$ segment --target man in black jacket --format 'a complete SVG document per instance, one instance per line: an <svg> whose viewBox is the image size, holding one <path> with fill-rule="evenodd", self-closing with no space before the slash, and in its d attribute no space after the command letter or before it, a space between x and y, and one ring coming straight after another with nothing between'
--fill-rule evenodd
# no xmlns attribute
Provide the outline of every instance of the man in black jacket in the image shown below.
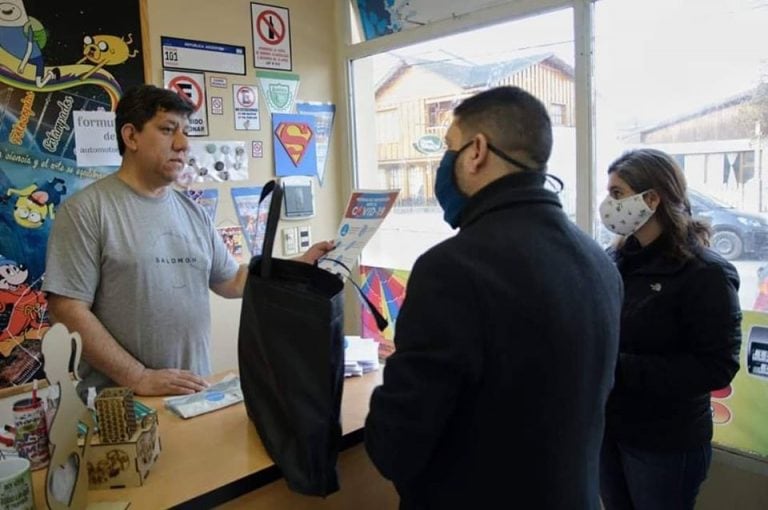
<svg viewBox="0 0 768 510"><path fill-rule="evenodd" d="M622 286L618 272L600 247L566 218L556 194L544 188L546 164L552 148L551 124L544 105L528 93L516 87L499 87L467 99L454 110L454 120L446 135L447 150L436 175L436 193L448 223L460 229L457 235L430 249L417 260L409 279L406 298L397 321L396 351L386 362L383 385L374 391L366 424L366 446L372 460L384 476L393 481L401 497L402 509L501 508L598 509L598 462L604 424L604 407L612 383L618 344Z"/></svg>

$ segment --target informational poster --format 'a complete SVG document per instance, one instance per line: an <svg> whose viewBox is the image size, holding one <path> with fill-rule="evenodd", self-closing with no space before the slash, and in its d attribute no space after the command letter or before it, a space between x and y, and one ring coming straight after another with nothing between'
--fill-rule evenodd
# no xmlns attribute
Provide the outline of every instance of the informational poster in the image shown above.
<svg viewBox="0 0 768 510"><path fill-rule="evenodd" d="M116 2L109 5L88 0L70 0L63 9L62 3L51 0L26 1L4 0L1 13L0 62L0 387L19 385L41 376L41 339L50 327L46 300L41 288L49 233L61 204L80 189L113 171L114 167L76 163L75 112L114 111L124 89L144 82L139 1ZM98 49L105 44L116 51L106 53Z"/></svg>
<svg viewBox="0 0 768 510"><path fill-rule="evenodd" d="M224 226L216 228L229 252L238 264L242 264L246 261L244 250L243 232L241 226Z"/></svg>
<svg viewBox="0 0 768 510"><path fill-rule="evenodd" d="M317 175L316 143L317 139L315 132L315 118L310 115L284 114L273 114L272 118L274 145L275 171L277 176L289 176L298 175L313 176Z"/></svg>
<svg viewBox="0 0 768 510"><path fill-rule="evenodd" d="M742 328L742 345L740 354L741 368L729 386L712 393L712 410L714 424L714 442L725 447L741 451L768 461L768 314L754 311L743 311Z"/></svg>
<svg viewBox="0 0 768 510"><path fill-rule="evenodd" d="M406 295L407 281L410 275L410 271L376 267L360 266L363 293L388 321L389 325L384 331L379 331L375 319L366 304L361 304L362 337L372 338L379 342L379 358L386 358L394 352L394 339L396 322L401 308Z"/></svg>
<svg viewBox="0 0 768 510"><path fill-rule="evenodd" d="M266 230L266 223L269 206L268 198L259 207L259 201L262 189L261 187L240 187L231 189L232 197L239 221L241 225L248 248L252 256L257 256L261 254Z"/></svg>
<svg viewBox="0 0 768 510"><path fill-rule="evenodd" d="M208 125L205 82L205 78L203 73L199 73L183 71L172 71L164 70L164 84L165 88L172 90L186 98L193 105L194 110L189 119L189 136L197 137L202 136L208 136L209 132Z"/></svg>
<svg viewBox="0 0 768 510"><path fill-rule="evenodd" d="M345 276L349 276L349 271L355 265L364 247L371 239L392 208L400 190L354 190L350 197L334 241L334 249L318 261L319 267L331 272Z"/></svg>
<svg viewBox="0 0 768 510"><path fill-rule="evenodd" d="M209 42L161 36L161 45L164 68L181 69L246 75L245 57L245 46L235 46L222 43Z"/></svg>
<svg viewBox="0 0 768 510"><path fill-rule="evenodd" d="M122 159L119 153L115 128L115 112L99 110L95 111L83 110L73 112L75 140L75 152L78 167L95 166L109 166L118 167L121 163Z"/></svg>
<svg viewBox="0 0 768 510"><path fill-rule="evenodd" d="M258 79L267 105L270 113L289 113L293 111L294 104L300 81L298 74L266 71L257 71L256 76Z"/></svg>
<svg viewBox="0 0 768 510"><path fill-rule="evenodd" d="M321 185L323 184L331 136L332 132L336 109L335 105L330 103L314 102L297 102L296 107L297 113L305 115L311 115L315 117L315 123L317 171L317 176Z"/></svg>
<svg viewBox="0 0 768 510"><path fill-rule="evenodd" d="M236 84L232 86L233 90L233 97L235 124L235 130L260 130L261 126L260 120L259 97L257 88L249 85L238 85Z"/></svg>
<svg viewBox="0 0 768 510"><path fill-rule="evenodd" d="M211 188L207 189L187 189L183 192L204 209L211 219L212 221L215 220L218 201L218 190L215 188Z"/></svg>
<svg viewBox="0 0 768 510"><path fill-rule="evenodd" d="M251 16L254 58L254 67L260 68L291 71L292 67L290 24L289 9L260 3L251 3Z"/></svg>
<svg viewBox="0 0 768 510"><path fill-rule="evenodd" d="M248 158L244 141L190 140L187 165L179 177L177 184L185 188L192 183L203 182L220 182L248 180Z"/></svg>

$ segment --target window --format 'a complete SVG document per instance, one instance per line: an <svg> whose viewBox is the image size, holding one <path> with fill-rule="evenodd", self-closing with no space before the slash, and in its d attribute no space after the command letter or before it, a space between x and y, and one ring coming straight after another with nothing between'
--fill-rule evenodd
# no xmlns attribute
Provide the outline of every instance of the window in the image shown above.
<svg viewBox="0 0 768 510"><path fill-rule="evenodd" d="M768 308L768 299L761 300L761 292L768 292L768 280L759 278L758 274L768 274L765 258L768 248L768 203L763 176L765 138L762 134L761 121L768 116L767 86L759 83L766 78L768 52L762 35L768 20L768 10L765 3L737 0L722 2L691 0L602 0L595 5L595 71L598 168L596 202L605 196L606 171L608 164L624 150L636 147L654 147L673 155L681 165L692 193L729 204L714 205L710 200L696 208L697 216L709 220L714 230L713 247L737 267L741 280L740 295L742 309Z"/></svg>
<svg viewBox="0 0 768 510"><path fill-rule="evenodd" d="M356 177L359 187L374 187L381 171L392 173L386 181L391 189L400 189L398 202L362 255L363 266L410 270L417 256L454 233L444 222L433 189L435 172L444 151L440 143L452 119L452 111L464 98L491 87L502 85L518 86L534 94L546 105L555 105L558 117L549 169L565 181L567 191L561 194L565 209L573 217L575 213L575 126L565 124L573 118L574 101L574 72L573 17L571 8L400 48L353 61L352 69L355 104L357 143ZM371 140L366 135L375 123L376 140Z"/></svg>
<svg viewBox="0 0 768 510"><path fill-rule="evenodd" d="M390 108L377 111L376 116L376 138L379 143L396 143L399 141L400 131L400 119L398 110L394 108Z"/></svg>
<svg viewBox="0 0 768 510"><path fill-rule="evenodd" d="M414 150L439 144L417 144L418 136L440 135L450 121L452 108L468 95L501 84L517 85L535 94L548 107L553 124L554 148L548 168L566 182L560 197L566 212L574 218L578 198L580 226L592 217L595 237L607 246L612 237L592 213L605 195L608 165L629 148L654 147L673 155L685 173L694 216L710 221L714 231L712 246L735 265L741 280L739 295L744 315L742 358L745 362L731 387L711 395L714 421L727 427L715 427L715 439L727 447L768 456L768 437L759 426L760 412L754 403L764 401L768 368L768 196L763 175L768 126L768 48L764 36L768 20L768 0L611 0L542 2L540 15L526 11L536 2L465 0L458 12L446 2L402 2L410 10L435 9L441 14L424 18L401 17L362 28L369 38L384 34L368 32L377 28L408 33L346 47L352 64L356 184L362 187L385 186L402 190L398 204L362 255L363 276L394 320L402 303L409 271L417 255L454 233L444 223L432 189L441 151ZM376 112L396 108L399 114L387 130L380 127ZM580 106L593 108L576 118L576 90ZM587 81L577 85L574 64ZM576 7L576 17L571 9L551 10L555 5ZM485 26L491 19L503 20L495 26ZM452 30L459 35L436 38ZM372 326L363 331L378 336Z"/></svg>
<svg viewBox="0 0 768 510"><path fill-rule="evenodd" d="M551 103L549 111L550 114L552 125L555 126L565 125L566 108L566 104L555 103Z"/></svg>
<svg viewBox="0 0 768 510"><path fill-rule="evenodd" d="M432 102L427 103L427 126L430 130L434 129L435 133L442 135L444 131L450 124L452 120L452 109L458 104L458 100L450 100L446 101Z"/></svg>

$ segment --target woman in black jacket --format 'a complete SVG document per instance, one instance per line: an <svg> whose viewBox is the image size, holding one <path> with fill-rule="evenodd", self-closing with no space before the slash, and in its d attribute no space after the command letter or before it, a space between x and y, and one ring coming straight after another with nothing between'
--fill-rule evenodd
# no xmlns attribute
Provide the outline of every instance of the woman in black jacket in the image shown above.
<svg viewBox="0 0 768 510"><path fill-rule="evenodd" d="M606 510L625 509L692 509L700 486L706 477L711 458L712 419L710 405L710 392L727 386L739 368L740 326L741 314L738 296L739 279L736 268L708 248L710 231L708 226L692 218L683 173L672 157L658 150L641 149L628 152L612 163L609 169L608 196L600 206L601 219L607 228L620 236L611 251L623 279L625 292L615 384L607 404L605 437L601 457L601 494Z"/></svg>

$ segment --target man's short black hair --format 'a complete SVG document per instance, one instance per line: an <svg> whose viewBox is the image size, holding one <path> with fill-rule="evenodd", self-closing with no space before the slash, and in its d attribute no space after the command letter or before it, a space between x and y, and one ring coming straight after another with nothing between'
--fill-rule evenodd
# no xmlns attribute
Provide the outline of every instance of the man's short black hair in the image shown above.
<svg viewBox="0 0 768 510"><path fill-rule="evenodd" d="M465 100L453 110L457 125L466 135L472 135L476 132L483 132L494 146L507 153L521 151L540 168L544 170L552 150L552 133L551 122L545 106L535 97L519 87L503 86L482 92Z"/></svg>
<svg viewBox="0 0 768 510"><path fill-rule="evenodd" d="M141 131L145 123L154 117L158 111L163 111L180 114L189 117L194 111L194 107L189 100L173 91L151 85L144 84L128 89L118 103L115 114L115 127L120 155L124 155L125 147L121 133L122 127L127 124L132 124L137 130Z"/></svg>

